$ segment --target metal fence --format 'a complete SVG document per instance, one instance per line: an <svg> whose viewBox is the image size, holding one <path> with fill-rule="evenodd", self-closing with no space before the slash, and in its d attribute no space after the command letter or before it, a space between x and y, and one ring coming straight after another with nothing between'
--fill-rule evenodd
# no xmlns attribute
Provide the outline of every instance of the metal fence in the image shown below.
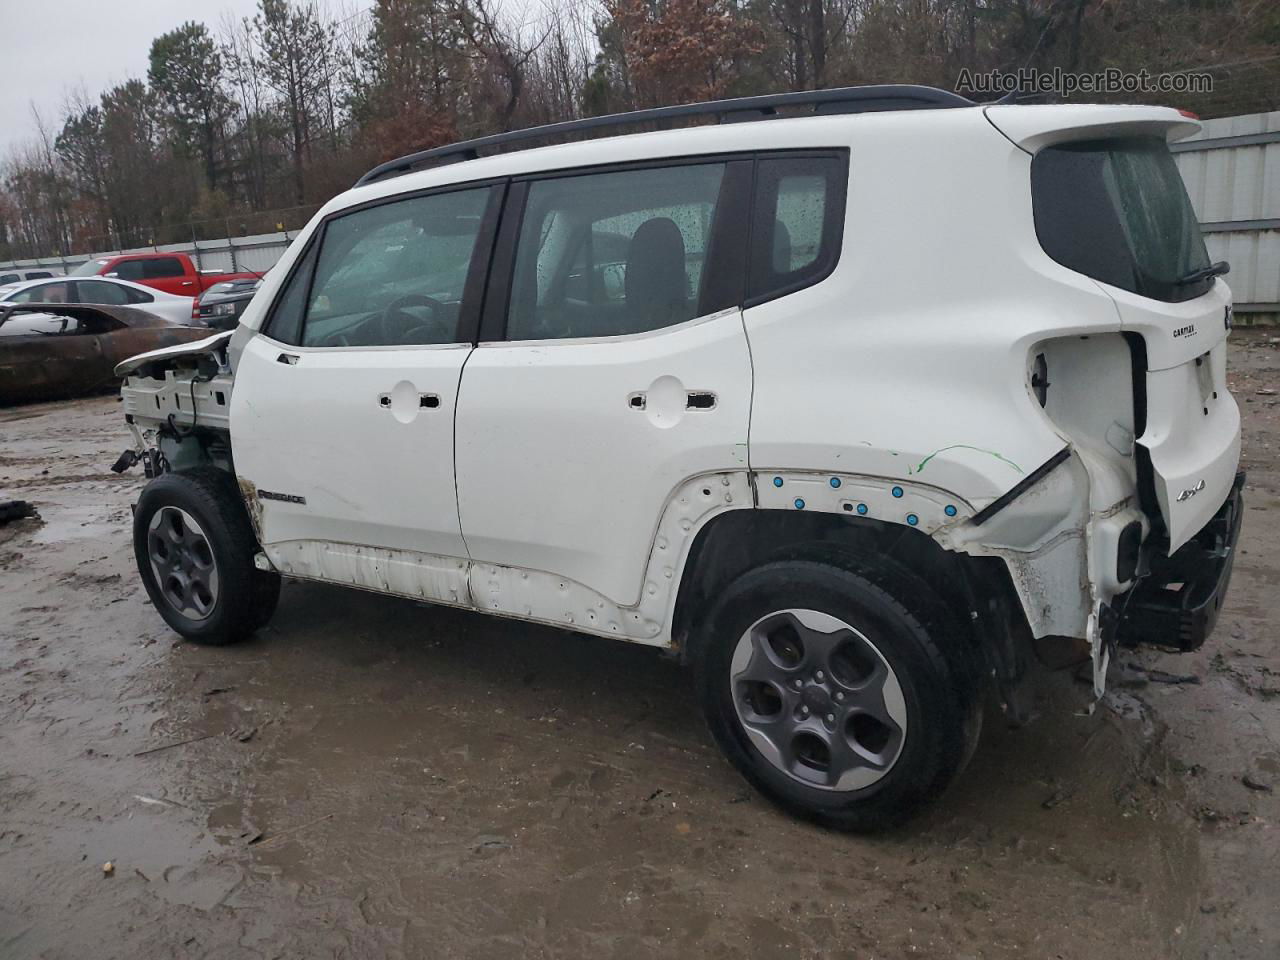
<svg viewBox="0 0 1280 960"><path fill-rule="evenodd" d="M150 250L159 245L204 241L214 241L232 237L238 238L283 232L296 233L306 225L321 205L311 204L302 206L256 211L242 211L211 218L163 224L135 230L127 237L116 234L81 236L77 238L76 247L97 251L143 246Z"/></svg>
<svg viewBox="0 0 1280 960"><path fill-rule="evenodd" d="M1208 120L1196 136L1170 145L1202 226L1212 260L1229 260L1232 270L1226 279L1232 290L1237 314L1242 322L1280 319L1280 111Z"/></svg>
<svg viewBox="0 0 1280 960"><path fill-rule="evenodd" d="M85 254L12 261L0 265L0 270L11 268L29 269L44 268L67 273L91 259L127 254L160 252L171 253L184 253L192 257L200 270L217 271L244 271L263 272L273 266L299 231L287 230L281 232L185 243L165 244L117 250L106 250Z"/></svg>
<svg viewBox="0 0 1280 960"><path fill-rule="evenodd" d="M242 269L260 271L269 268L320 207L313 205L238 213L195 221L168 224L140 232L151 241L145 245L123 247L119 236L86 237L78 244L93 252L62 256L58 255L12 260L0 264L0 269L43 267L58 270L70 270L90 259L129 253L173 252L185 253L198 260L202 269L213 270Z"/></svg>

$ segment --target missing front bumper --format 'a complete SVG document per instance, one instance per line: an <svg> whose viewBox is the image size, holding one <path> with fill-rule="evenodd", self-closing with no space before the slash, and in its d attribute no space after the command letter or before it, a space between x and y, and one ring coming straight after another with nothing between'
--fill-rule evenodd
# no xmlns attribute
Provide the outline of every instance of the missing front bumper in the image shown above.
<svg viewBox="0 0 1280 960"><path fill-rule="evenodd" d="M1114 601L1113 609L1118 612L1117 641L1124 646L1149 644L1185 652L1197 650L1212 632L1228 589L1242 521L1244 472L1239 472L1223 505L1200 532L1172 555L1153 562L1151 572L1128 592Z"/></svg>

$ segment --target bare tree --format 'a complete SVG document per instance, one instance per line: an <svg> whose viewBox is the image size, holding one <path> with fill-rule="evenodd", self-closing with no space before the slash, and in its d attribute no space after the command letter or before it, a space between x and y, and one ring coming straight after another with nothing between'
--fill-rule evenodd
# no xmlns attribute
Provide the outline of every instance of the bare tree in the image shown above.
<svg viewBox="0 0 1280 960"><path fill-rule="evenodd" d="M454 15L471 50L481 88L501 88L494 122L498 130L505 131L511 128L525 88L528 65L550 34L550 28L544 28L534 37L525 37L522 24L502 23L491 5L492 0L450 0Z"/></svg>
<svg viewBox="0 0 1280 960"><path fill-rule="evenodd" d="M322 20L318 6L313 2L295 4L287 0L260 0L259 12L252 21L253 56L256 68L268 87L277 94L279 106L289 133L295 204L303 204L306 196L305 170L316 128L324 128L326 116L333 115L326 108L325 94L330 91L327 68L332 58L334 41L331 26Z"/></svg>

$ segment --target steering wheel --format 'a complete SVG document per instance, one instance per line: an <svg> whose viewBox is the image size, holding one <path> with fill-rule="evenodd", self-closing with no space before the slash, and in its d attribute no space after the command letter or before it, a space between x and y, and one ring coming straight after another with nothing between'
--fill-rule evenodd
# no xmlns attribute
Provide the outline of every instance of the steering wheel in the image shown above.
<svg viewBox="0 0 1280 960"><path fill-rule="evenodd" d="M442 317L447 308L446 304L429 296L418 294L407 294L389 303L376 320L381 342L387 345L414 342L424 342L421 338L409 338L411 334L423 327L435 328L433 334L438 331L439 336L424 341L442 343L448 341L449 332ZM430 309L432 315L425 321L406 312L404 308L413 306L424 306Z"/></svg>

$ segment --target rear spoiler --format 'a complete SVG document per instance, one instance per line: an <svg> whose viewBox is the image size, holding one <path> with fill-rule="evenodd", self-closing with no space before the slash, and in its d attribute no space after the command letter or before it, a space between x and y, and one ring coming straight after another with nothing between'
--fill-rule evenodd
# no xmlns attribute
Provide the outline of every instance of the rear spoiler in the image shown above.
<svg viewBox="0 0 1280 960"><path fill-rule="evenodd" d="M1015 145L1032 154L1049 144L1121 136L1158 136L1169 141L1181 140L1200 131L1200 123L1170 107L1114 105L1057 105L994 105L984 108L984 113L989 122Z"/></svg>

